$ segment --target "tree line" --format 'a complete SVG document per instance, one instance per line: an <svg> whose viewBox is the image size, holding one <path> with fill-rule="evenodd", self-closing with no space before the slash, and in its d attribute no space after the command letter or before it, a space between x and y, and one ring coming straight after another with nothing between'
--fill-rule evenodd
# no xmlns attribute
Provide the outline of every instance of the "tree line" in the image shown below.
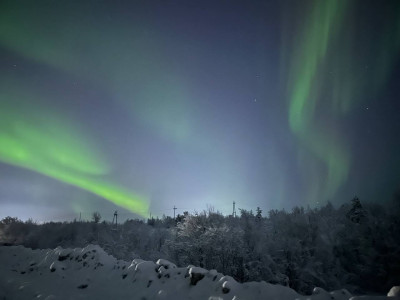
<svg viewBox="0 0 400 300"><path fill-rule="evenodd" d="M384 205L376 204L362 204L358 198L354 198L351 202L336 208L329 203L319 208L294 207L290 212L283 210L270 210L265 217L258 207L255 212L241 209L238 217L225 216L211 208L198 214L185 213L176 217L151 218L146 220L129 220L117 225L102 221L98 212L93 213L93 222L51 222L39 225L31 221L23 222L10 216L0 221L0 243L7 245L23 245L31 248L82 247L90 243L98 244L111 254L120 259L129 260L140 258L147 260L167 259L180 266L194 265L218 271L231 276L240 282L263 280L272 283L286 285L303 294L309 294L316 285L327 290L345 288L354 293L384 293L393 286L400 284L400 196L393 201Z"/></svg>

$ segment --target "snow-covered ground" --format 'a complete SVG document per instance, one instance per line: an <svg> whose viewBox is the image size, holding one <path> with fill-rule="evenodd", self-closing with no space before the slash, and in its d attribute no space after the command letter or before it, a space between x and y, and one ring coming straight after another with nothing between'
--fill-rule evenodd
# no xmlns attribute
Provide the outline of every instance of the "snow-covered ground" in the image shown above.
<svg viewBox="0 0 400 300"><path fill-rule="evenodd" d="M0 247L0 299L138 299L142 300L159 299L207 299L211 300L228 299L306 299L321 300L348 299L353 296L346 290L333 291L329 293L316 287L312 296L301 296L293 290L287 287L260 282L238 283L230 276L226 276L214 270L209 271L204 269L192 266L185 268L179 268L169 261L161 260L154 262L135 259L130 263L116 259L106 253L99 246L90 245L84 248L70 249L57 248L53 250L34 250L20 246ZM390 297L373 297L353 297L353 299L395 299ZM394 295L400 291L392 289L389 295Z"/></svg>

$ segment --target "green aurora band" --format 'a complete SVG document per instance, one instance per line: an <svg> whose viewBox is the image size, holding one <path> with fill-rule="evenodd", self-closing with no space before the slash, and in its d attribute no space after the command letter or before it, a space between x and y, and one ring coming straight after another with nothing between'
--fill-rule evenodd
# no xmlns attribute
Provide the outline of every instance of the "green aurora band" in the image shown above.
<svg viewBox="0 0 400 300"><path fill-rule="evenodd" d="M40 63L65 73L81 81L96 84L109 93L132 113L133 119L138 120L157 134L173 141L181 142L188 138L190 125L185 118L186 107L182 101L184 92L172 81L170 73L161 74L162 63L153 57L157 45L143 33L137 32L123 20L105 24L95 20L105 20L105 16L97 18L86 18L91 14L102 15L101 10L93 12L93 7L83 5L84 10L76 10L73 4L64 3L57 4L48 2L43 7L27 0L24 4L5 1L0 6L0 45L17 53L36 63ZM0 117L4 117L2 124L0 161L32 170L91 192L133 212L146 216L149 205L147 199L90 176L107 174L106 170L101 168L102 160L98 158L94 163L90 153L97 147L83 147L86 137L79 139L79 145L73 142L78 131L64 132L62 128L70 124L66 121L63 125L57 126L57 122L46 122L43 126L34 128L37 120L25 121L20 112L11 113L10 106L2 108ZM2 101L8 102L12 101L8 95L3 95ZM49 128L53 128L55 132L45 132ZM17 119L20 125L16 128ZM46 118L53 115L49 113Z"/></svg>
<svg viewBox="0 0 400 300"><path fill-rule="evenodd" d="M358 38L363 29L352 23L352 14L357 14L357 2L329 0L322 1L314 0L306 12L300 16L289 16L284 30L291 32L284 39L282 63L286 71L284 79L289 100L288 119L290 128L300 142L299 159L300 168L304 171L304 180L307 186L307 198L309 203L315 204L321 201L331 200L347 180L351 166L351 148L343 137L343 129L340 125L348 113L371 95L376 95L386 80L398 55L400 46L400 5L396 4L394 8L387 8L387 15L395 15L395 17L385 19L384 30L373 44L370 43L370 36ZM369 68L369 73L359 71L367 64ZM299 27L288 30L293 23Z"/></svg>
<svg viewBox="0 0 400 300"><path fill-rule="evenodd" d="M30 61L59 71L81 82L96 85L132 115L132 122L138 122L153 135L164 140L172 147L178 148L182 146L190 152L196 152L202 155L217 156L216 160L229 176L238 171L232 171L232 158L224 149L215 151L218 138L210 138L210 133L201 137L199 132L195 132L195 121L191 116L191 107L190 102L193 97L189 93L185 79L176 72L168 57L163 56L163 49L169 38L159 34L155 29L139 20L125 19L119 16L109 21L108 15L113 13L102 11L101 6L80 4L78 10L73 3L63 2L46 2L46 6L40 6L28 0L22 5L13 1L0 3L0 46L24 57ZM232 184L228 178L226 183L219 183L221 190ZM212 201L222 200L236 195L222 195Z"/></svg>
<svg viewBox="0 0 400 300"><path fill-rule="evenodd" d="M177 76L169 64L169 59L160 55L164 36L159 36L139 20L137 21L116 16L110 22L108 18L110 12L105 13L96 1L80 4L78 10L75 3L63 2L42 2L46 5L39 5L31 1L23 1L24 5L13 1L0 3L0 45L33 61L62 71L84 82L88 82L100 86L130 112L133 119L137 120L157 134L174 142L182 143L191 138L191 120L187 117L189 108L185 100L189 98L184 88L184 79ZM137 22L135 26L130 22Z"/></svg>
<svg viewBox="0 0 400 300"><path fill-rule="evenodd" d="M84 136L67 122L62 121L54 112L44 112L40 114L31 112L25 112L20 108L16 108L7 103L14 101L20 103L24 95L2 94L0 98L0 151L0 161L15 166L31 170L90 192L132 212L143 216L147 216L148 202L145 198L134 194L124 189L99 179L99 175L104 175L109 172L109 168L97 153L93 144L88 142L88 138Z"/></svg>

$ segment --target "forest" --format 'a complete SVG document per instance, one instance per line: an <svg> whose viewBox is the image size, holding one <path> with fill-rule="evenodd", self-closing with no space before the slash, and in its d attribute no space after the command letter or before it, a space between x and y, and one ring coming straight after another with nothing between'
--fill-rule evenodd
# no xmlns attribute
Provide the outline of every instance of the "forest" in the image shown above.
<svg viewBox="0 0 400 300"><path fill-rule="evenodd" d="M289 286L301 294L310 294L315 286L330 290L345 288L355 294L369 293L374 294L385 293L393 286L400 282L400 198L396 197L390 202L383 204L363 203L356 197L350 201L336 208L330 203L318 208L295 207L290 212L283 210L271 210L265 216L259 207L254 212L242 209L238 216L225 216L212 208L199 213L185 213L176 217L151 218L146 220L128 220L121 224L114 224L105 221L101 222L101 214L94 212L92 221L54 222L38 224L30 220L24 222L14 217L6 217L0 221L0 244L5 245L21 245L35 249L53 248L60 246L66 248L83 247L89 244L98 244L108 253L119 259L130 260L137 258L155 261L160 258L168 259L179 266L193 265L217 271L231 276L240 282L261 281Z"/></svg>

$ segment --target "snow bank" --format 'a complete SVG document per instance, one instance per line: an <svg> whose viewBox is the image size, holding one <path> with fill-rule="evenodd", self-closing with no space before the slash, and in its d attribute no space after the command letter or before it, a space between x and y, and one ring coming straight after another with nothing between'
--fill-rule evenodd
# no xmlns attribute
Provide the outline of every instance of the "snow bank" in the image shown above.
<svg viewBox="0 0 400 300"><path fill-rule="evenodd" d="M99 246L90 245L82 249L67 249L57 248L53 250L33 250L20 246L0 247L0 299L112 299L177 299L239 300L250 299L310 299L314 300L375 299L394 299L385 297L378 298L370 297L366 298L354 297L346 290L328 292L316 287L312 296L301 296L288 287L261 282L238 283L232 277L223 275L215 270L207 270L193 266L181 268L166 260L160 259L156 263L139 259L135 259L130 263L118 260L104 252ZM398 296L398 288L390 290L391 295Z"/></svg>

